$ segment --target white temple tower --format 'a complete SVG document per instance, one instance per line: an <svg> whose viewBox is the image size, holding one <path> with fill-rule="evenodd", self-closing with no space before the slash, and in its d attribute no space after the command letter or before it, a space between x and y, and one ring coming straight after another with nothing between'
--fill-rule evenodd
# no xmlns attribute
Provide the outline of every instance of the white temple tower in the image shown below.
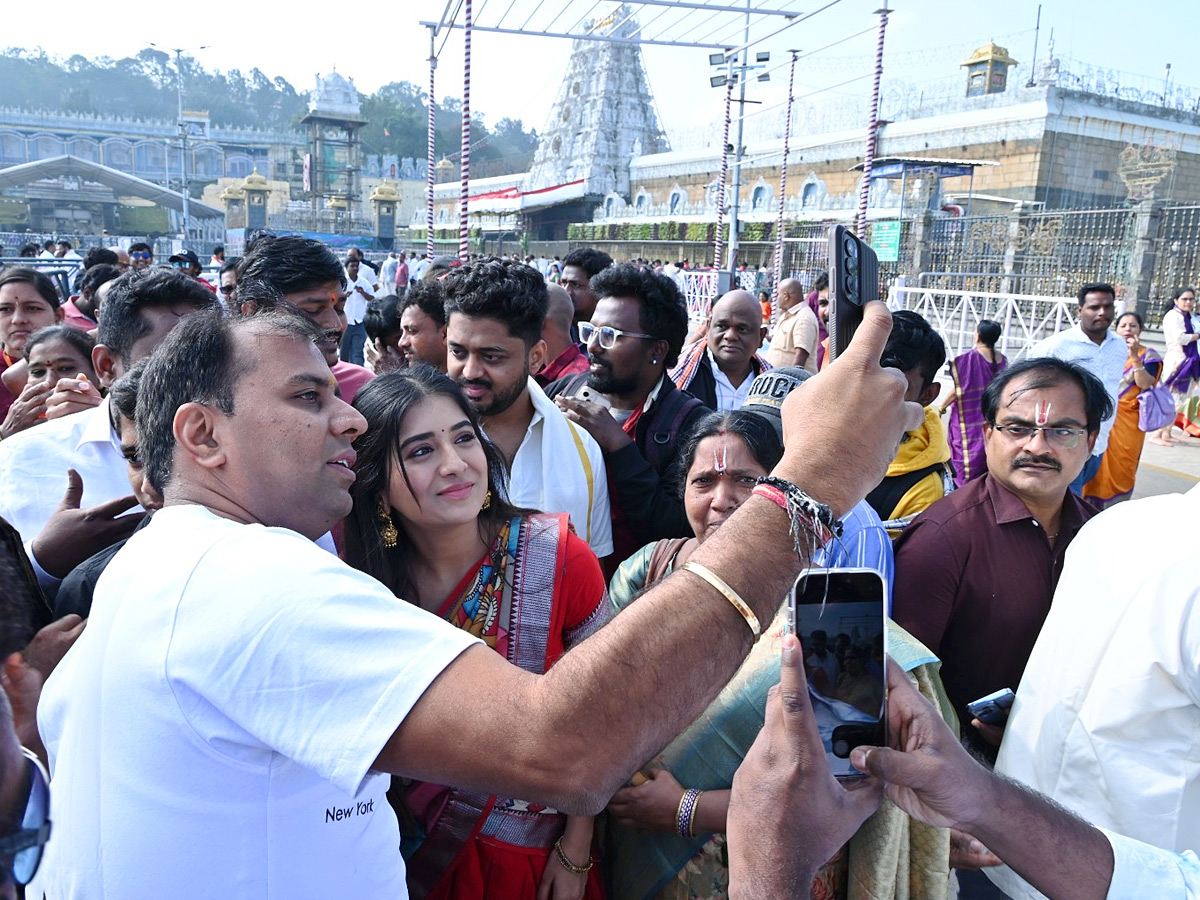
<svg viewBox="0 0 1200 900"><path fill-rule="evenodd" d="M564 79L542 134L525 187L533 191L584 179L584 194L598 198L612 191L628 198L630 190L629 165L636 154L664 152L670 149L658 120L642 59L641 48L636 44L575 40ZM602 21L585 26L590 33L632 39L638 29L631 7L623 3Z"/></svg>

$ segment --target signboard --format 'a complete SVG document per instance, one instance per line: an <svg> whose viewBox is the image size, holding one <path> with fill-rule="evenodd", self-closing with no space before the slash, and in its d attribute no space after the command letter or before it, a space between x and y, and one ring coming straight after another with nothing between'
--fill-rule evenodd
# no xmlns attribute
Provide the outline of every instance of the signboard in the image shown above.
<svg viewBox="0 0 1200 900"><path fill-rule="evenodd" d="M898 262L901 236L901 221L881 221L874 223L870 240L870 245L877 255L880 262Z"/></svg>

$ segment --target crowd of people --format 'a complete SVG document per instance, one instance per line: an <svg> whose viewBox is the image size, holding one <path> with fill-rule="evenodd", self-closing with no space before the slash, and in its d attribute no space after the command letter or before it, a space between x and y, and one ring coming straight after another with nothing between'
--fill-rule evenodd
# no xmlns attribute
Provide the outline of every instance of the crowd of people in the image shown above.
<svg viewBox="0 0 1200 900"><path fill-rule="evenodd" d="M1200 890L1194 737L1200 724L1200 636L1191 617L1200 590L1185 554L1112 573L1111 548L1125 535L1192 521L1200 491L1127 504L1146 428L1137 397L1165 384L1184 415L1199 377L1189 290L1177 296L1165 360L1143 345L1136 313L1114 318L1115 291L1102 283L1079 289L1079 322L1010 364L996 322L980 321L972 350L948 361L944 341L922 316L871 303L849 348L829 347L829 280L782 279L769 302L739 289L715 299L701 328L690 322L673 266L579 249L559 258L342 257L314 239L262 234L236 259L214 251L215 284L189 249L157 267L147 244L81 257L70 297L42 272L14 265L1 272L0 512L11 590L0 652L0 850L9 880L51 898L117 895L507 898L986 897L992 880L1014 897L1188 897ZM804 568L873 570L885 588L886 636L856 640L854 625L790 634L784 599ZM835 779L808 688L871 717L886 677L888 747L856 747L850 761L862 780ZM1017 694L1007 725L974 717L971 702L1009 687Z"/></svg>

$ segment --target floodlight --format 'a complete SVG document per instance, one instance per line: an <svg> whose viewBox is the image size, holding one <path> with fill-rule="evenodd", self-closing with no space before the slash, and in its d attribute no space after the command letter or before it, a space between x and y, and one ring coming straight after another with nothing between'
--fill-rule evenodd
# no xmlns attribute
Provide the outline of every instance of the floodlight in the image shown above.
<svg viewBox="0 0 1200 900"><path fill-rule="evenodd" d="M728 80L725 74L720 75L710 76L710 86L715 88L725 86Z"/></svg>
<svg viewBox="0 0 1200 900"><path fill-rule="evenodd" d="M759 51L756 55L756 62L762 63L769 62L770 58L770 54L769 51Z"/></svg>
<svg viewBox="0 0 1200 900"><path fill-rule="evenodd" d="M713 53L709 55L709 64L715 66L725 64L725 57L723 53Z"/></svg>
<svg viewBox="0 0 1200 900"><path fill-rule="evenodd" d="M757 80L760 82L770 82L770 73L762 73L757 76Z"/></svg>

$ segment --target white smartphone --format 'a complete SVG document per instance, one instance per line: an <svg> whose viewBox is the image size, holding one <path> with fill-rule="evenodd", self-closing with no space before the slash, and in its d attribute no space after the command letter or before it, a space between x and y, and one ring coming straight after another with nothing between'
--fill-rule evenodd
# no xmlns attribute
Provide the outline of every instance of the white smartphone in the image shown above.
<svg viewBox="0 0 1200 900"><path fill-rule="evenodd" d="M842 779L864 777L849 762L850 751L858 745L886 745L886 593L882 575L872 568L806 569L800 573L789 599L789 625L802 642L810 697L832 774Z"/></svg>
<svg viewBox="0 0 1200 900"><path fill-rule="evenodd" d="M580 389L576 396L577 398L591 402L601 406L607 409L611 407L611 402L607 397L584 384Z"/></svg>

